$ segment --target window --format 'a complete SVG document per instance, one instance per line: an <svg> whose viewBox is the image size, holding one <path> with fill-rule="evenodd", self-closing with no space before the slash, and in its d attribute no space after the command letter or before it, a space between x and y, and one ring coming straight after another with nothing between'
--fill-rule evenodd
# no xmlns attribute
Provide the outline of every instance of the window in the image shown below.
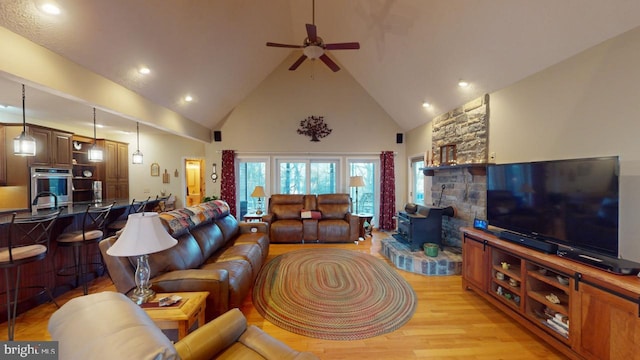
<svg viewBox="0 0 640 360"><path fill-rule="evenodd" d="M237 198L238 204L237 208L239 212L237 215L240 220L247 213L255 211L258 200L250 196L256 186L264 186L266 192L268 192L268 187L266 182L267 176L267 160L263 159L238 159L238 169ZM264 210L268 198L266 199L262 199L262 209Z"/></svg>
<svg viewBox="0 0 640 360"><path fill-rule="evenodd" d="M365 186L363 187L349 189L353 202L353 212L361 214L374 214L374 219L378 209L377 200L379 197L376 185L379 183L376 168L379 160L350 159L349 162L349 176L362 176ZM356 194L356 190L357 189L357 197Z"/></svg>
<svg viewBox="0 0 640 360"><path fill-rule="evenodd" d="M277 176L279 193L284 194L315 194L336 193L338 188L339 160L312 159L308 160L278 160L278 172Z"/></svg>
<svg viewBox="0 0 640 360"><path fill-rule="evenodd" d="M424 160L420 158L415 158L411 160L411 174L410 178L411 180L410 201L417 204L424 205L425 203L425 177L422 170L420 169L424 167Z"/></svg>

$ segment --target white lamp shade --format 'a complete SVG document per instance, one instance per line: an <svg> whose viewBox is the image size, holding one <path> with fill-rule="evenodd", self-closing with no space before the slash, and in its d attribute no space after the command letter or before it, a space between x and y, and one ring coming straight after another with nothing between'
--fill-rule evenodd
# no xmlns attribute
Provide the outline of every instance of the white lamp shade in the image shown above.
<svg viewBox="0 0 640 360"><path fill-rule="evenodd" d="M318 58L324 54L324 50L322 47L314 45L308 45L310 46L306 46L303 50L304 55L311 59L316 59Z"/></svg>
<svg viewBox="0 0 640 360"><path fill-rule="evenodd" d="M364 181L362 176L351 176L350 179L349 186L352 187L364 187L365 185Z"/></svg>
<svg viewBox="0 0 640 360"><path fill-rule="evenodd" d="M171 237L160 221L158 213L154 212L144 212L129 215L128 220L122 233L112 247L107 250L108 255L121 257L145 255L165 250L177 244L177 240Z"/></svg>
<svg viewBox="0 0 640 360"><path fill-rule="evenodd" d="M259 198L260 197L265 197L266 195L263 186L256 186L250 196Z"/></svg>

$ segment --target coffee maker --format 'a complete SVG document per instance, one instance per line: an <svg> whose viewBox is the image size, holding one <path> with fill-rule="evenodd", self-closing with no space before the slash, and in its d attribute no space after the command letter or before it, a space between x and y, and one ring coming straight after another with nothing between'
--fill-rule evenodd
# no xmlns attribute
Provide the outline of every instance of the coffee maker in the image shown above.
<svg viewBox="0 0 640 360"><path fill-rule="evenodd" d="M102 201L102 181L93 181L92 187L93 193L93 202L96 203L101 203Z"/></svg>

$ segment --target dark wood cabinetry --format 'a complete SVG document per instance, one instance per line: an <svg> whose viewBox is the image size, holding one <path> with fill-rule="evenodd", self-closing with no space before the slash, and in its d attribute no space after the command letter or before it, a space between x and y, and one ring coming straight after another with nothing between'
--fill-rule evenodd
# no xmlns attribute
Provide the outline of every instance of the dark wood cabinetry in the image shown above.
<svg viewBox="0 0 640 360"><path fill-rule="evenodd" d="M93 182L102 179L96 162L90 162L88 159L88 151L93 144L94 140L91 138L74 135L73 138L73 193L73 198L74 202L82 202L93 201Z"/></svg>
<svg viewBox="0 0 640 360"><path fill-rule="evenodd" d="M128 144L109 140L102 140L100 143L105 153L104 171L103 194L103 199L128 199L129 195L128 164Z"/></svg>
<svg viewBox="0 0 640 360"><path fill-rule="evenodd" d="M640 353L640 280L635 276L616 275L550 254L544 254L498 238L490 234L472 228L463 228L463 287L475 291L528 329L571 358L580 359L635 359Z"/></svg>
<svg viewBox="0 0 640 360"><path fill-rule="evenodd" d="M34 138L36 142L36 155L28 158L28 162L29 166L48 166L53 167L68 168L72 166L72 139L73 133L65 132L59 130L31 125L29 125L27 130L30 136Z"/></svg>

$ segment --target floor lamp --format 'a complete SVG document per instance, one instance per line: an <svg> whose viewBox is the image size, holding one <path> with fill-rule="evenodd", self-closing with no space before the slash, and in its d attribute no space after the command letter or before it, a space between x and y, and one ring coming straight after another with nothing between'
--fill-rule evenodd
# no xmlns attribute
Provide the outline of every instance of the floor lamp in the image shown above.
<svg viewBox="0 0 640 360"><path fill-rule="evenodd" d="M364 187L365 185L364 181L362 176L351 176L350 179L349 186L351 187L355 187L355 202L356 204L355 209L355 213L358 214L359 213L358 204L358 188L360 187Z"/></svg>

